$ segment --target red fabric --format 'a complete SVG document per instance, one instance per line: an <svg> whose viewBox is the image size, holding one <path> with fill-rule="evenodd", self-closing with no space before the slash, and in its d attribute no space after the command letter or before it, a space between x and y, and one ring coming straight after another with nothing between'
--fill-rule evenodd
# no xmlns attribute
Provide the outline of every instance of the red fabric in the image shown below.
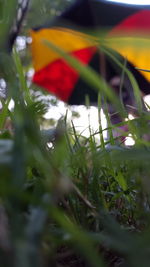
<svg viewBox="0 0 150 267"><path fill-rule="evenodd" d="M65 102L68 100L79 78L79 73L71 67L62 59L58 59L35 73L33 78L33 82L42 87L43 87L51 93L55 95ZM72 52L71 55L73 55L83 63L85 64L85 65L89 63L96 51L96 47L91 47L89 48L88 48Z"/></svg>
<svg viewBox="0 0 150 267"><path fill-rule="evenodd" d="M109 34L109 36L115 35L117 34L128 35L132 35L133 33L134 32L138 34L138 31L141 35L141 33L146 34L150 34L150 10L141 10L141 11L134 13L136 14L131 15L125 19L111 30Z"/></svg>

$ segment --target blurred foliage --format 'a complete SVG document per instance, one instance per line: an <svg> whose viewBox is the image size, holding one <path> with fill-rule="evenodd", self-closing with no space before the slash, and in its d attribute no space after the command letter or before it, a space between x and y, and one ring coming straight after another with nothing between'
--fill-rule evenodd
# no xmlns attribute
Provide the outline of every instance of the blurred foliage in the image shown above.
<svg viewBox="0 0 150 267"><path fill-rule="evenodd" d="M66 118L59 120L56 128L45 131L40 130L42 116L46 112L47 106L43 101L34 96L31 92L25 76L19 53L14 50L13 55L7 54L5 50L0 50L6 60L0 60L1 77L5 79L8 89L8 97L3 103L3 107L0 113L0 265L7 267L31 267L66 266L70 267L90 266L94 267L109 266L146 267L150 265L150 184L149 180L150 176L149 159L150 161L149 121L150 117L149 112L140 110L140 116L130 121L124 121L117 125L111 125L107 111L107 103L105 108L108 125L109 138L104 141L101 121L99 115L99 131L88 138L84 138L76 132L74 125L67 125ZM80 67L84 80L88 75L88 81L92 83L94 76L97 80L93 84L97 89L102 90L99 78L88 69ZM133 137L136 144L132 147L125 147L122 141L122 137L126 137L130 133ZM15 103L15 108L10 112L8 107L11 97ZM112 137L114 129L121 135L116 138ZM39 1L37 7L46 5L46 1ZM97 144L94 137L98 135L102 143ZM73 66L78 67L78 63L69 58ZM128 130L124 131L118 128L128 126ZM11 11L11 6L7 4L7 12ZM98 107L99 113L101 100L99 96ZM49 6L55 1L48 1ZM42 8L37 12L43 12ZM36 5L37 0L32 2ZM109 87L107 93L109 97ZM136 95L138 100L140 95Z"/></svg>
<svg viewBox="0 0 150 267"><path fill-rule="evenodd" d="M28 24L30 27L38 26L46 22L51 20L54 16L58 15L72 2L74 1L72 0L44 0L46 1L38 0L31 0L29 11L27 19L28 19ZM38 17L38 21L37 19Z"/></svg>

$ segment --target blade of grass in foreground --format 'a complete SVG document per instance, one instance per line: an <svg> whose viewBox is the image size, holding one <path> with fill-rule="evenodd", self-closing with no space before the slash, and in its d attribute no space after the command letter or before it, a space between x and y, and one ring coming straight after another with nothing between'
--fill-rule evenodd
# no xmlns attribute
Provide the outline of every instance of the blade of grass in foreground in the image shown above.
<svg viewBox="0 0 150 267"><path fill-rule="evenodd" d="M128 76L129 79L132 85L134 93L135 99L139 113L143 112L142 111L142 104L140 90L138 84L133 75L126 67L126 66L121 63L113 54L113 53L109 52L111 51L105 47L101 47L101 50L115 62Z"/></svg>
<svg viewBox="0 0 150 267"><path fill-rule="evenodd" d="M52 216L56 221L70 236L70 241L73 245L84 257L90 265L92 267L104 267L106 266L103 261L98 254L94 245L94 243L90 237L90 236L80 229L79 228L77 225L73 224L69 218L57 209L55 207L55 209L51 207L50 212L50 213Z"/></svg>
<svg viewBox="0 0 150 267"><path fill-rule="evenodd" d="M13 57L16 67L18 73L18 77L20 85L20 88L25 95L25 98L28 103L31 103L31 98L28 86L27 87L27 82L25 78L23 67L21 63L21 61L19 55L16 50L15 48L13 51Z"/></svg>
<svg viewBox="0 0 150 267"><path fill-rule="evenodd" d="M109 141L111 145L115 145L115 143L113 135L112 126L109 113L108 114L108 109L106 101L105 100L104 109L104 110L107 122L108 126Z"/></svg>
<svg viewBox="0 0 150 267"><path fill-rule="evenodd" d="M6 41L10 32L10 29L12 26L15 15L16 8L17 2L17 0L12 0L10 1L1 1L1 12L2 16L0 18L0 45L1 49L5 50L5 52L8 47L7 48L6 42L8 42L8 40Z"/></svg>
<svg viewBox="0 0 150 267"><path fill-rule="evenodd" d="M0 129L3 129L6 119L9 114L9 112L8 107L10 102L10 98L9 97L6 101L2 101L1 99L2 105L2 109L0 113Z"/></svg>
<svg viewBox="0 0 150 267"><path fill-rule="evenodd" d="M101 117L101 105L102 107L100 92L98 95L98 115L99 127L100 141L100 142L102 149L105 149L105 144L103 135L103 131Z"/></svg>

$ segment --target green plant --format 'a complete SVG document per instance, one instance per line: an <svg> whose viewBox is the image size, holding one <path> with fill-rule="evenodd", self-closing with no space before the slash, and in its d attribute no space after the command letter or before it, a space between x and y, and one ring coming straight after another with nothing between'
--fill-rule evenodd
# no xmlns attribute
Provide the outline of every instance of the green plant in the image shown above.
<svg viewBox="0 0 150 267"><path fill-rule="evenodd" d="M12 57L1 47L2 56L0 64L2 76L6 81L9 91L9 95L6 101L3 101L3 108L0 114L0 216L0 258L1 266L11 267L54 266L129 266L147 267L150 263L149 251L150 247L149 239L150 235L149 223L150 197L149 181L150 171L149 167L150 151L150 142L142 137L149 134L149 112L142 111L139 103L139 116L131 121L124 121L117 125L111 125L106 105L106 113L108 121L109 138L106 142L103 137L103 131L99 115L99 133L91 134L89 138L84 138L78 133L73 124L68 128L66 119L59 121L55 130L47 133L51 147L47 147L47 139L40 130L40 119L46 108L41 101L36 102L30 93L25 77L23 67L18 54L14 49ZM99 89L114 102L122 117L126 116L125 108L120 103L118 98L113 96L110 90L94 72L84 67L72 58L67 56L58 47L52 47L61 54L76 68L80 71L83 78ZM120 135L125 137L131 132L135 142L133 147L125 147L121 142L113 137L113 130L119 131L119 126L128 125L128 132L121 131ZM14 111L9 112L8 105L12 97L15 103ZM137 90L134 86L137 102L140 103L140 96ZM101 143L96 145L95 135L100 135ZM6 129L6 123L9 117L11 130ZM100 112L101 98L99 94L98 112Z"/></svg>

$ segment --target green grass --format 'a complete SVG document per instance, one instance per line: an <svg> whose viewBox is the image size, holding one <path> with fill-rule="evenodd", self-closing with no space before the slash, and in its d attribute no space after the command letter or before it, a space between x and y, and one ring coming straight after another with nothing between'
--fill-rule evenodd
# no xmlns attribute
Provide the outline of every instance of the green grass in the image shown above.
<svg viewBox="0 0 150 267"><path fill-rule="evenodd" d="M45 110L42 103L37 105L31 96L25 81L21 64L16 51L12 60L18 74L13 83L17 84L17 90L11 94L15 102L15 110L9 113L7 100L1 115L1 142L0 153L1 157L0 164L0 189L2 210L0 216L6 218L7 224L1 221L6 233L4 240L0 237L0 254L2 266L26 266L55 266L114 266L120 264L119 266L149 266L150 262L149 253L149 222L150 218L149 213L149 176L150 172L149 165L150 154L149 141L145 141L142 136L149 131L149 112L144 112L133 121L121 123L129 125L129 132L135 137L135 146L127 148L117 140L113 138L113 131L118 126L112 126L109 120L109 114L107 113L110 140L104 141L100 117L99 121L99 133L101 141L101 146L95 143L94 135L83 139L73 126L68 128L65 120L58 123L55 136L52 140L53 148L48 148L45 142L45 138L40 131L39 119ZM5 122L10 115L12 126L12 134L5 128ZM13 261L7 256L13 254ZM101 102L99 97L99 108ZM8 243L8 248L4 243Z"/></svg>
<svg viewBox="0 0 150 267"><path fill-rule="evenodd" d="M115 125L111 125L106 102L105 109L108 125L109 138L106 142L103 137L103 131L99 115L99 133L91 134L89 138L84 138L78 133L73 124L68 126L65 118L59 121L55 131L48 131L48 138L52 145L50 149L47 145L46 137L40 130L40 122L46 108L43 103L34 99L31 95L25 79L24 71L18 54L15 50L12 58L3 51L5 60L0 62L2 75L6 80L9 91L9 97L3 104L3 109L0 115L0 124L1 128L0 135L0 266L11 267L32 267L65 266L69 267L84 266L98 267L103 266L117 266L146 267L150 265L150 170L149 166L150 154L150 141L144 137L149 135L149 113L141 110L141 101L136 82L130 74L134 87L135 97L138 104L138 111L139 115L136 119ZM60 49L55 47L71 64L78 69L84 79L100 91L98 102L98 109L100 113L102 93L112 101L112 98L122 117L126 116L126 112L119 99L113 98L112 92L94 72L86 68L70 57L66 56ZM126 148L119 139L114 138L113 131L124 125L128 125L128 132L119 131L121 136L126 136L131 133L135 142L134 147ZM11 98L15 101L14 111L8 111L8 105ZM5 129L9 117L12 130ZM101 141L100 145L95 142L95 136L99 136Z"/></svg>

